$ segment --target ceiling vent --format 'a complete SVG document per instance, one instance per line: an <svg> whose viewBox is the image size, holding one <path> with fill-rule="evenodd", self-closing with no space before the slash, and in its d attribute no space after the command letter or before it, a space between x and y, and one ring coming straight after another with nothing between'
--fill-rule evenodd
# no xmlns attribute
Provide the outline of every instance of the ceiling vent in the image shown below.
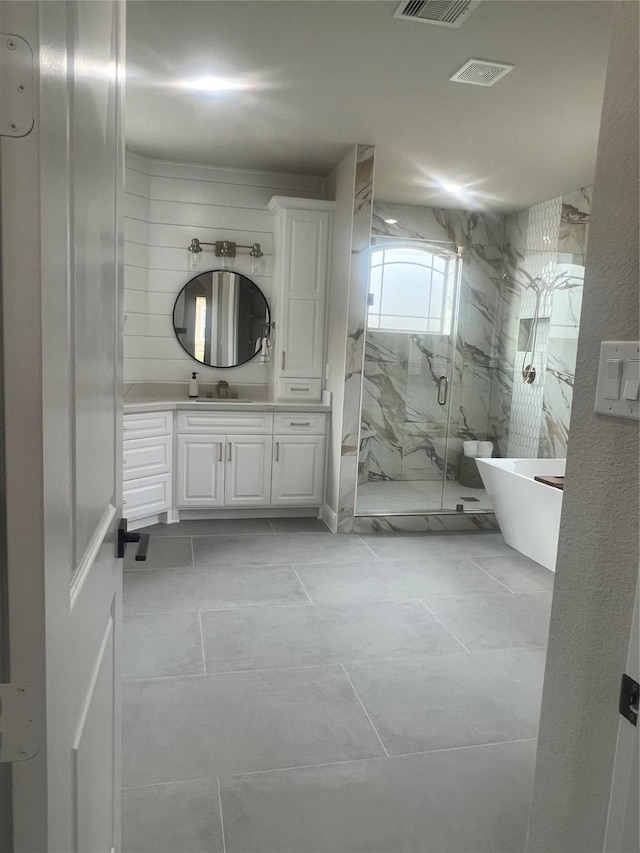
<svg viewBox="0 0 640 853"><path fill-rule="evenodd" d="M478 59L469 59L450 79L451 81L486 87L492 86L499 80L512 70L515 66L505 63L501 63L486 61Z"/></svg>
<svg viewBox="0 0 640 853"><path fill-rule="evenodd" d="M482 0L403 0L394 14L394 17L409 20L457 28L463 24Z"/></svg>

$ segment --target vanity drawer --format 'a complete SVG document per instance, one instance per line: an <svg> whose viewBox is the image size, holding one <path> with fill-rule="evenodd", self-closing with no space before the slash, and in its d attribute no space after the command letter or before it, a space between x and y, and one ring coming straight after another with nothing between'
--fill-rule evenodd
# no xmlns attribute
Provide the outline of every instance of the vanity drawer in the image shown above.
<svg viewBox="0 0 640 853"><path fill-rule="evenodd" d="M322 379L279 379L279 392L278 396L280 400L288 400L292 401L301 400L305 400L320 401L322 394Z"/></svg>
<svg viewBox="0 0 640 853"><path fill-rule="evenodd" d="M214 412L178 412L177 433L212 434L227 434L231 433L246 434L271 434L273 430L273 414L269 412Z"/></svg>
<svg viewBox="0 0 640 853"><path fill-rule="evenodd" d="M173 413L170 411L166 412L158 412L138 414L125 414L123 420L123 435L124 439L135 439L155 436L172 433L173 419Z"/></svg>
<svg viewBox="0 0 640 853"><path fill-rule="evenodd" d="M274 414L274 434L309 434L324 435L326 430L326 414L322 413L304 413Z"/></svg>
<svg viewBox="0 0 640 853"><path fill-rule="evenodd" d="M123 442L123 477L124 481L171 472L172 465L172 435L135 439L128 439Z"/></svg>
<svg viewBox="0 0 640 853"><path fill-rule="evenodd" d="M138 519L168 511L171 506L171 473L152 476L125 482L123 486L123 514L128 519Z"/></svg>

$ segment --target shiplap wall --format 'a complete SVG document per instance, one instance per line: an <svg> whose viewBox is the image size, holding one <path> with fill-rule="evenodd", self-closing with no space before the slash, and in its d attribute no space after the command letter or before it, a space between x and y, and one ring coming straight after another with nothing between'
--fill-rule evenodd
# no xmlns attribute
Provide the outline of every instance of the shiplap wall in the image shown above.
<svg viewBox="0 0 640 853"><path fill-rule="evenodd" d="M173 306L177 293L194 274L188 270L189 255L187 248L192 236L204 241L229 240L244 244L259 242L264 253L263 268L258 276L251 274L251 258L243 252L236 257L233 269L250 277L260 286L271 306L274 262L273 217L266 207L272 196L281 195L309 198L323 198L324 179L316 177L191 165L149 159L127 151L125 183L125 273L124 372L125 382L165 382L187 381L193 370L199 371L201 381L215 382L224 377L230 382L268 384L272 368L255 361L237 368L218 370L200 365L186 355L174 336L172 321ZM220 268L213 252L204 251L201 256L201 270Z"/></svg>

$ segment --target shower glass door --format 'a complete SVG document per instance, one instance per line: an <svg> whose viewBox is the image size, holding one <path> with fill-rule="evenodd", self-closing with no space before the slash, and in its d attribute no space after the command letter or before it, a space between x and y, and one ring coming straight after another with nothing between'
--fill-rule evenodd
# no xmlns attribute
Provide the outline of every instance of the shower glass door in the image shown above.
<svg viewBox="0 0 640 853"><path fill-rule="evenodd" d="M356 511L358 515L407 515L441 511L447 503L447 476L452 477L447 465L452 400L457 392L454 372L461 265L455 245L385 237L372 240L369 301L366 329Z"/></svg>

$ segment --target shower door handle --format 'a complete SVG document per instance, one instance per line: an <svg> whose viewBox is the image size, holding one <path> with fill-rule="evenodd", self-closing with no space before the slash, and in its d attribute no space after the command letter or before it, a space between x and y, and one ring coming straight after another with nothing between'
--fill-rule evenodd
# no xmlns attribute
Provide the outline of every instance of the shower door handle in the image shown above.
<svg viewBox="0 0 640 853"><path fill-rule="evenodd" d="M448 392L448 379L446 375L441 375L441 376L438 382L438 392L437 401L440 406L445 406L447 402Z"/></svg>

